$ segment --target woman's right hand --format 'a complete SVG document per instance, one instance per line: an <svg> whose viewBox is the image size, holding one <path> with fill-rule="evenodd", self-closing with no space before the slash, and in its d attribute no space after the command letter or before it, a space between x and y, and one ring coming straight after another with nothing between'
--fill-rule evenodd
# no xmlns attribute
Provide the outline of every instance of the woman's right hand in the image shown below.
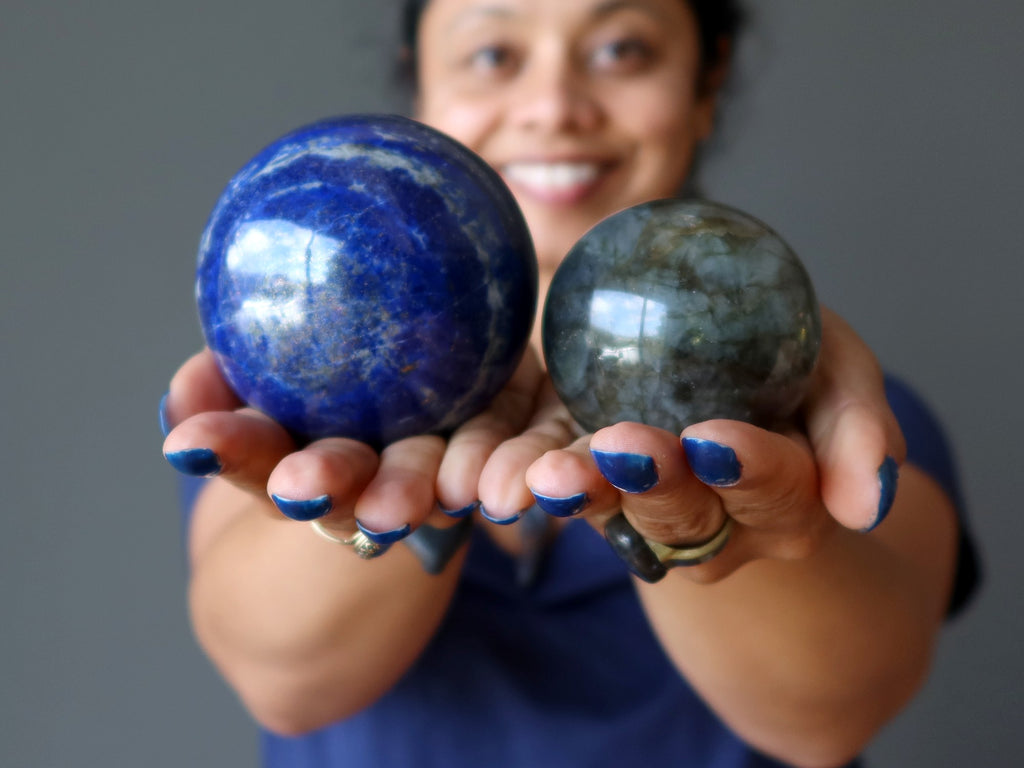
<svg viewBox="0 0 1024 768"><path fill-rule="evenodd" d="M455 513L475 509L479 499L480 478L491 455L502 444L536 424L539 393L545 378L535 350L529 348L511 380L485 411L462 425L449 439L428 435L409 437L385 447L379 454L366 444L346 438L325 438L300 447L280 424L254 409L245 407L222 376L209 349L204 349L186 362L173 377L161 416L168 431L163 450L173 467L190 474L213 475L250 494L267 514L283 519L283 514L298 520L320 519L322 527L339 536L352 535L359 527L386 542L427 523L443 528L455 522L439 509ZM517 505L517 493L525 506L531 501L522 482L509 482L510 501L501 504L504 514ZM553 434L549 424L540 428L544 449L561 447L571 439L570 434Z"/></svg>
<svg viewBox="0 0 1024 768"><path fill-rule="evenodd" d="M308 519L329 505L319 524L339 538L351 536L358 528L382 534L430 524L440 528L458 522L437 509L475 509L483 490L489 507L504 517L533 499L521 477L540 451L569 443L558 418L550 419L543 372L535 351L529 350L514 375L488 408L449 436L415 436L391 444L378 454L368 444L332 437L299 447L280 424L241 403L225 381L208 349L189 359L174 376L164 405L165 453L173 465L192 474L214 474L196 501L189 533L191 568L190 603L194 631L202 647L261 724L280 733L301 733L361 710L392 687L415 660L437 630L453 595L463 557L455 555L439 575L429 575L411 547L394 547L385 556L365 561L349 548L321 540L307 525L290 521L280 510ZM515 469L507 481L487 466Z"/></svg>

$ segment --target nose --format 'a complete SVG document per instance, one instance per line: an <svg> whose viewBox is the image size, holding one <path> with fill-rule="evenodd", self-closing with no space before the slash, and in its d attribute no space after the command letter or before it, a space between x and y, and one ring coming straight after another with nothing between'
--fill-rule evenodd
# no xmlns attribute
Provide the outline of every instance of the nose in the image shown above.
<svg viewBox="0 0 1024 768"><path fill-rule="evenodd" d="M537 131L562 132L585 132L599 126L601 119L601 108L586 73L576 66L568 52L552 50L532 61L520 80L517 90L512 99L514 120L522 127Z"/></svg>

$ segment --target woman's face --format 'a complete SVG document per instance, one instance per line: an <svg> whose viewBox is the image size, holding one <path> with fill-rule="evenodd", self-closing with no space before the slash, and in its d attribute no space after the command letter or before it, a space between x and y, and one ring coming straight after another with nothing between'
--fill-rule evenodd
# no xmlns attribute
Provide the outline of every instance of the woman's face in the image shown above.
<svg viewBox="0 0 1024 768"><path fill-rule="evenodd" d="M543 270L550 272L585 231L609 214L638 202L675 195L689 174L696 144L710 135L715 93L702 86L698 29L687 2L676 0L431 0L422 18L419 34L419 81L417 117L468 145L499 171L515 195L531 228Z"/></svg>

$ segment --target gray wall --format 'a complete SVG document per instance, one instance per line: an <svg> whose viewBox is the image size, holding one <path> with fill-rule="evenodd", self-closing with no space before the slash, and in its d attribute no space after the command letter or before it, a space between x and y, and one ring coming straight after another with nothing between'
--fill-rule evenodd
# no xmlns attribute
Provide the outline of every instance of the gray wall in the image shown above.
<svg viewBox="0 0 1024 768"><path fill-rule="evenodd" d="M172 473L161 460L155 406L175 365L200 344L192 302L192 269L198 234L223 183L259 146L296 125L333 113L397 109L402 102L389 88L393 13L365 0L300 0L272 3L5 0L0 11L0 206L4 271L0 286L3 523L0 527L0 764L14 766L247 766L255 761L254 730L191 640L184 610L184 575ZM709 194L748 209L780 229L807 261L824 301L850 318L890 368L912 379L945 416L962 459L971 510L987 564L987 587L970 612L944 634L933 676L924 693L880 738L871 752L874 766L1011 766L1024 747L1020 691L1024 671L1020 495L1021 306L1024 151L1021 147L1024 5L1017 0L854 0L823 2L764 0L758 6L720 144L705 165Z"/></svg>

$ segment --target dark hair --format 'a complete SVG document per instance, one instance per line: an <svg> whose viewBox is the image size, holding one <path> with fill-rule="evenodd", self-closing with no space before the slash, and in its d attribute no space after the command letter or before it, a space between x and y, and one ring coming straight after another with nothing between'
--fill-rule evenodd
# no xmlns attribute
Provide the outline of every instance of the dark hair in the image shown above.
<svg viewBox="0 0 1024 768"><path fill-rule="evenodd" d="M705 71L721 63L721 58L725 52L721 46L722 41L731 42L736 38L743 24L744 15L737 0L687 0L696 16L701 41L702 61Z"/></svg>
<svg viewBox="0 0 1024 768"><path fill-rule="evenodd" d="M721 45L722 41L731 41L738 35L743 23L743 13L738 0L687 0L696 17L700 34L702 64L705 71L717 65L725 52ZM402 46L402 71L410 82L415 71L416 41L420 18L429 0L404 0L401 22Z"/></svg>

